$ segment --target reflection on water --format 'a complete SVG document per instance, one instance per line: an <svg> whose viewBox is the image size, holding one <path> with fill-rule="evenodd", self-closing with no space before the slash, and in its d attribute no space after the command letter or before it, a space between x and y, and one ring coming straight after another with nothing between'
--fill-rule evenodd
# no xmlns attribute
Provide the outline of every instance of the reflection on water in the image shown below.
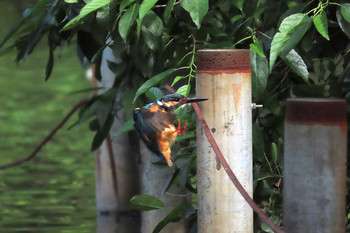
<svg viewBox="0 0 350 233"><path fill-rule="evenodd" d="M95 186L94 167L94 156L89 150L92 135L84 125L80 128L67 131L67 127L61 130L33 160L17 167L4 170L0 170L0 232L96 232ZM0 97L0 106L6 106L0 110L0 163L2 164L24 156L30 153L38 141L42 139L70 107L70 103L60 103L71 99L67 97L62 100L43 101L48 105L59 103L64 106L64 111L62 108L54 109L40 107L40 103L30 103L30 98L21 101L28 101L28 108L19 108L8 106ZM24 115L24 119L11 118L11 114L17 115L16 112L23 112L18 115ZM26 110L30 112L29 117L25 117ZM0 87L2 97L4 88ZM30 114L36 111L39 115Z"/></svg>
<svg viewBox="0 0 350 233"><path fill-rule="evenodd" d="M78 164L60 164L56 163L44 164L36 160L18 168L0 172L1 177L0 188L1 195L0 222L0 232L94 232L96 229L96 214L94 195L94 181L93 170L88 172L87 168Z"/></svg>
<svg viewBox="0 0 350 233"><path fill-rule="evenodd" d="M17 167L0 171L0 233L15 232L96 232L97 226L96 220L94 156L90 151L90 144L93 136L86 124L68 131L67 127L75 121L75 116L44 148L34 159ZM89 83L84 76L84 71L81 67L72 47L61 52L61 59L57 58L52 77L48 82L44 82L44 71L48 53L46 49L46 40L37 46L42 48L30 56L26 62L18 66L14 63L15 53L0 57L0 165L28 155L35 147L70 109L72 105L88 94L76 95L68 95L72 92L90 87ZM11 11L17 3L0 2L0 38L4 31L3 26L7 24L5 28L10 28L8 24L14 16Z"/></svg>

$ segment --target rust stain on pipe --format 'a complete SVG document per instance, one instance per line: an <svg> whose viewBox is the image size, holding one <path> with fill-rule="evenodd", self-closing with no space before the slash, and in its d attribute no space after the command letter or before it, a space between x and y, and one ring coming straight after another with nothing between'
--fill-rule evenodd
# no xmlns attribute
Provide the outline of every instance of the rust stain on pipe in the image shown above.
<svg viewBox="0 0 350 233"><path fill-rule="evenodd" d="M291 124L303 124L307 125L314 124L330 126L339 126L343 132L347 133L346 107L346 101L339 99L326 99L304 98L297 98L295 99L288 99L287 102L286 121Z"/></svg>
<svg viewBox="0 0 350 233"><path fill-rule="evenodd" d="M197 59L196 63L197 67L197 73L221 74L222 73L251 73L250 66L250 61L249 50L244 49L240 50L234 49L229 49L225 50L198 50L196 55Z"/></svg>
<svg viewBox="0 0 350 233"><path fill-rule="evenodd" d="M242 83L241 81L239 84L233 84L233 89L234 93L233 91L234 99L234 104L236 115L238 112L238 105L241 97Z"/></svg>

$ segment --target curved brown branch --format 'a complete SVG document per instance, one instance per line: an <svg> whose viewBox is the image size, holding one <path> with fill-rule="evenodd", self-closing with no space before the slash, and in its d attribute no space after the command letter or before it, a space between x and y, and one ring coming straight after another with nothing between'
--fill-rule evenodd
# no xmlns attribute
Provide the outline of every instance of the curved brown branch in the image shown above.
<svg viewBox="0 0 350 233"><path fill-rule="evenodd" d="M197 103L192 103L192 106L195 111L198 118L204 130L205 134L215 153L217 157L220 161L226 172L237 189L246 201L252 208L262 221L266 223L274 232L279 233L286 233L278 227L260 208L249 195L245 190L233 172L223 155L211 133L209 128Z"/></svg>
<svg viewBox="0 0 350 233"><path fill-rule="evenodd" d="M118 201L119 198L118 191L117 173L116 166L116 161L115 163L113 148L111 139L110 134L108 134L105 140L106 140L106 142L108 153L109 158L110 162L110 167L113 184L113 188L115 195Z"/></svg>
<svg viewBox="0 0 350 233"><path fill-rule="evenodd" d="M63 127L63 126L67 121L74 113L78 108L85 104L89 102L90 100L88 97L87 99L83 99L73 106L69 113L65 116L49 134L38 144L31 154L30 154L26 157L14 161L6 164L0 165L0 169L5 169L13 167L21 164L34 158L37 154L42 148L55 134L59 129Z"/></svg>
<svg viewBox="0 0 350 233"><path fill-rule="evenodd" d="M215 153L217 157L220 161L224 169L235 186L240 193L253 210L258 216L261 220L261 221L266 223L274 232L279 233L285 233L285 231L281 230L260 208L249 195L239 181L224 157L215 140L211 133L209 128L199 107L197 103L191 103L192 106L204 130L205 134ZM169 84L164 87L170 92L174 93L175 91Z"/></svg>

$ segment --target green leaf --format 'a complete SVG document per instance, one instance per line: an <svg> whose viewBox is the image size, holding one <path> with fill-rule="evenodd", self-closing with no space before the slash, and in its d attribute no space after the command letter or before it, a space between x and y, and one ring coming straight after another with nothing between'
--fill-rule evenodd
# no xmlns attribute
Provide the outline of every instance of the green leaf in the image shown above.
<svg viewBox="0 0 350 233"><path fill-rule="evenodd" d="M184 204L183 204L176 207L160 222L159 223L155 228L152 233L159 233L168 223L172 222L176 222L180 220L181 220L181 215L179 215L190 207L190 205Z"/></svg>
<svg viewBox="0 0 350 233"><path fill-rule="evenodd" d="M104 128L103 127L109 115L112 111L114 105L117 92L117 89L115 88L111 88L101 96L100 97L97 102L98 104L97 119L98 117L100 128Z"/></svg>
<svg viewBox="0 0 350 233"><path fill-rule="evenodd" d="M179 183L182 187L186 187L187 182L190 170L191 164L191 160L188 161L181 166L180 173L179 175L180 183Z"/></svg>
<svg viewBox="0 0 350 233"><path fill-rule="evenodd" d="M137 0L123 0L120 4L119 10L120 9L119 11L121 12L128 6L132 3L136 1Z"/></svg>
<svg viewBox="0 0 350 233"><path fill-rule="evenodd" d="M274 233L274 232L266 223L262 222L261 225L261 229L262 229L264 233Z"/></svg>
<svg viewBox="0 0 350 233"><path fill-rule="evenodd" d="M61 30L62 31L68 30L73 28L82 23L90 13L97 11L97 10L113 1L114 0L92 0L83 7L80 12L79 15L74 18L67 23Z"/></svg>
<svg viewBox="0 0 350 233"><path fill-rule="evenodd" d="M26 17L24 17L22 18L14 24L11 27L6 33L0 40L0 47L2 47L11 36L16 33L19 29L26 21L27 20Z"/></svg>
<svg viewBox="0 0 350 233"><path fill-rule="evenodd" d="M126 71L127 67L126 63L118 63L107 60L107 64L109 69L110 70L115 74L116 78L118 78Z"/></svg>
<svg viewBox="0 0 350 233"><path fill-rule="evenodd" d="M91 59L91 63L95 64L96 67L95 72L95 78L99 81L103 80L102 79L101 72L101 68L102 58L103 52L107 46L107 44L105 44L100 47L99 47Z"/></svg>
<svg viewBox="0 0 350 233"><path fill-rule="evenodd" d="M171 12L172 12L174 6L175 0L169 0L165 8L163 18L164 18L164 22L167 23L169 22L171 16Z"/></svg>
<svg viewBox="0 0 350 233"><path fill-rule="evenodd" d="M261 228L264 232L269 233L274 233L274 232L266 223L262 222L261 224ZM278 223L279 219L277 216L274 215L270 217L272 221L276 224Z"/></svg>
<svg viewBox="0 0 350 233"><path fill-rule="evenodd" d="M44 12L48 11L47 10L48 5L54 6L49 2L52 0L40 0L42 1L38 1L33 8L29 13L30 14L26 14L24 17L30 16L34 16L34 17L43 13Z"/></svg>
<svg viewBox="0 0 350 233"><path fill-rule="evenodd" d="M261 41L259 40L258 39L257 43L254 43L250 44L250 48L254 51L259 55L262 57L266 57L265 56L263 48L263 45Z"/></svg>
<svg viewBox="0 0 350 233"><path fill-rule="evenodd" d="M307 82L308 82L309 77L309 73L307 69L307 67L300 55L299 55L294 49L290 51L287 56L281 56L282 60L287 63L292 70L301 77Z"/></svg>
<svg viewBox="0 0 350 233"><path fill-rule="evenodd" d="M265 91L267 83L268 77L268 63L266 57L259 56L255 51L251 50L250 51L250 61L252 76L252 93L254 98L259 98Z"/></svg>
<svg viewBox="0 0 350 233"><path fill-rule="evenodd" d="M53 42L49 41L49 58L46 66L45 75L45 81L47 81L50 76L51 75L54 63L54 47Z"/></svg>
<svg viewBox="0 0 350 233"><path fill-rule="evenodd" d="M180 170L179 168L176 168L170 176L170 173L167 179L165 183L164 181L164 185L161 192L162 194L162 195L166 193L171 186L174 185L174 182L177 178L179 174Z"/></svg>
<svg viewBox="0 0 350 233"><path fill-rule="evenodd" d="M273 38L271 43L270 58L270 68L269 66L270 72L271 72L274 65L276 61L278 56L282 50L284 46L290 38L293 33L297 27L303 23L308 21L309 17L307 15L300 13L296 13L298 14L293 14L285 18L282 22L279 28L279 32L277 32ZM298 41L294 41L295 44Z"/></svg>
<svg viewBox="0 0 350 233"><path fill-rule="evenodd" d="M177 94L181 94L185 96L187 96L191 87L189 84L187 85L188 84L184 85L179 88L178 89L176 92Z"/></svg>
<svg viewBox="0 0 350 233"><path fill-rule="evenodd" d="M279 102L278 97L280 93L276 93L269 95L266 99L265 98L264 107L270 111L275 115L278 116L282 116L284 112L283 111L280 103ZM276 124L276 122L273 123Z"/></svg>
<svg viewBox="0 0 350 233"><path fill-rule="evenodd" d="M184 76L176 76L172 84L171 85L171 86L175 85L178 81L184 78Z"/></svg>
<svg viewBox="0 0 350 233"><path fill-rule="evenodd" d="M114 29L116 17L115 14L111 14L111 12L113 12L117 10L117 8L114 1L110 4L106 5L98 10L96 11L96 15L95 17L97 25L92 27L92 28L91 32L94 38L99 41L104 41L105 37L104 30L112 30L113 27Z"/></svg>
<svg viewBox="0 0 350 233"><path fill-rule="evenodd" d="M259 4L259 0L244 0L243 3L243 9L242 11L246 17L257 18L259 18L254 16L254 15L260 11L258 7L258 5L262 5L264 4Z"/></svg>
<svg viewBox="0 0 350 233"><path fill-rule="evenodd" d="M145 194L140 194L142 195L137 195L133 196L130 200L130 204L132 208L141 211L147 211L151 210L164 208L164 205L161 200L153 196Z"/></svg>
<svg viewBox="0 0 350 233"><path fill-rule="evenodd" d="M237 15L233 17L232 17L230 21L232 24L238 20L244 18L244 15Z"/></svg>
<svg viewBox="0 0 350 233"><path fill-rule="evenodd" d="M323 11L321 11L321 13L317 15L313 18L313 22L317 30L325 39L330 40L328 33L328 23L326 13Z"/></svg>
<svg viewBox="0 0 350 233"><path fill-rule="evenodd" d="M43 32L44 28L44 24L40 24L37 28L31 32L29 36L25 42L25 50L23 50L23 54L21 53L17 54L20 56L17 56L17 61L19 61L21 59L26 60L26 59L31 52L32 52L39 41ZM21 56L22 54L22 57L18 57Z"/></svg>
<svg viewBox="0 0 350 233"><path fill-rule="evenodd" d="M64 0L65 2L70 3L77 3L79 1L77 0Z"/></svg>
<svg viewBox="0 0 350 233"><path fill-rule="evenodd" d="M339 9L338 9L336 13L337 20L339 24L340 27L345 34L350 38L350 23L345 20L341 13Z"/></svg>
<svg viewBox="0 0 350 233"><path fill-rule="evenodd" d="M161 36L163 32L163 24L161 19L152 11L150 11L143 19L141 28L143 37L147 46L152 50L155 50L162 45L161 40Z"/></svg>
<svg viewBox="0 0 350 233"><path fill-rule="evenodd" d="M277 32L273 38L272 43L271 41L270 58L270 63L269 68L270 72L271 72L273 68L278 56L282 49L287 39L286 40L286 35L280 32Z"/></svg>
<svg viewBox="0 0 350 233"><path fill-rule="evenodd" d="M256 122L255 121L252 128L253 134L253 142L254 150L262 154L264 154L265 147L264 149L264 147L263 132L258 123Z"/></svg>
<svg viewBox="0 0 350 233"><path fill-rule="evenodd" d="M161 89L157 87L153 87L149 89L146 93L147 98L154 101L162 97L163 95L163 93Z"/></svg>
<svg viewBox="0 0 350 233"><path fill-rule="evenodd" d="M131 27L134 23L137 17L137 16L139 5L135 3L130 7L127 10L121 17L119 23L119 33L121 36L124 42L126 42L127 34Z"/></svg>
<svg viewBox="0 0 350 233"><path fill-rule="evenodd" d="M140 6L139 11L139 18L142 23L143 16L144 17L146 15L155 4L158 1L156 0L143 0L143 1Z"/></svg>
<svg viewBox="0 0 350 233"><path fill-rule="evenodd" d="M232 2L235 7L238 8L241 12L243 10L243 6L244 0L233 0Z"/></svg>
<svg viewBox="0 0 350 233"><path fill-rule="evenodd" d="M176 69L175 68L171 68L155 76L148 80L140 87L138 89L135 95L133 102L134 103L139 96L147 91L147 90L156 85L172 73L176 71Z"/></svg>
<svg viewBox="0 0 350 233"><path fill-rule="evenodd" d="M92 103L85 108L81 113L79 119L79 124L81 124L97 114L98 121L99 123L99 127L102 128L106 123L108 116L111 112L113 108L114 104L115 97L117 92L117 88L111 88L103 94L94 98Z"/></svg>
<svg viewBox="0 0 350 233"><path fill-rule="evenodd" d="M207 14L208 10L208 0L180 0L180 3L183 8L190 13L190 15L193 21L196 25L198 29L200 28L203 17Z"/></svg>
<svg viewBox="0 0 350 233"><path fill-rule="evenodd" d="M303 21L300 25L295 28L286 43L285 43L281 52L281 54L285 56L301 41L305 34L309 29L311 25L311 18L307 17L305 21Z"/></svg>
<svg viewBox="0 0 350 233"><path fill-rule="evenodd" d="M350 23L350 3L346 3L342 4L342 5L340 9L342 15L347 22Z"/></svg>
<svg viewBox="0 0 350 233"><path fill-rule="evenodd" d="M134 129L134 122L133 120L129 120L125 122L118 128L118 129L114 134L113 136L118 136L122 134L126 133Z"/></svg>
<svg viewBox="0 0 350 233"><path fill-rule="evenodd" d="M277 162L278 154L277 144L273 142L271 144L271 154L272 160L275 164Z"/></svg>
<svg viewBox="0 0 350 233"><path fill-rule="evenodd" d="M96 99L99 99L97 98L96 97L94 102L93 102L88 106L82 110L79 114L79 120L78 124L80 125L88 120L90 117L95 116L96 113L98 108L98 103Z"/></svg>
<svg viewBox="0 0 350 233"><path fill-rule="evenodd" d="M100 147L106 137L109 133L109 132L114 120L114 115L110 114L108 114L108 116L102 127L98 127L97 125L97 130L94 137L91 148L91 151L94 151ZM97 122L95 120L91 121L96 123ZM96 128L96 124L95 123L95 126Z"/></svg>
<svg viewBox="0 0 350 233"><path fill-rule="evenodd" d="M305 36L302 40L300 44L301 48L306 52L309 52L313 47L314 46L313 41L313 37L308 35L309 36Z"/></svg>

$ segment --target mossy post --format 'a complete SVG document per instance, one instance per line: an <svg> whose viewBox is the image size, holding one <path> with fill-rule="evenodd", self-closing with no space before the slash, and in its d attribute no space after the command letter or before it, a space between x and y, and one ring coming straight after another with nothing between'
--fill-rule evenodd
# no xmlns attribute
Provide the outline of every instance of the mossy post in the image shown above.
<svg viewBox="0 0 350 233"><path fill-rule="evenodd" d="M212 133L225 158L239 180L250 196L253 196L252 149L251 71L250 67L249 50L198 50L197 59L196 96L210 99L201 103L203 114ZM197 172L198 178L197 182L198 194L198 232L205 233L229 233L233 232L248 233L253 233L253 211L234 186L215 154L198 122L197 127Z"/></svg>
<svg viewBox="0 0 350 233"><path fill-rule="evenodd" d="M288 99L287 104L285 127L284 170L283 207L283 224L286 232L290 233L313 232L321 233L332 232L345 232L346 222L346 167L347 145L347 131L346 104L345 100L330 99L297 98L299 99Z"/></svg>

